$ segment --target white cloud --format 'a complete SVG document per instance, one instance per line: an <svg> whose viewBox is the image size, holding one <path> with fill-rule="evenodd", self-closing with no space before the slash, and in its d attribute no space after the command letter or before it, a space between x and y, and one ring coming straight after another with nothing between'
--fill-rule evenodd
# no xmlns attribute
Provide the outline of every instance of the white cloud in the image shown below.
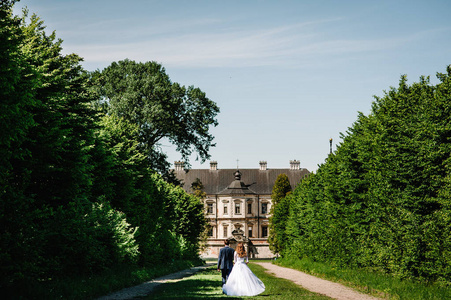
<svg viewBox="0 0 451 300"><path fill-rule="evenodd" d="M162 63L166 66L189 67L243 67L269 65L286 66L302 66L316 61L320 62L324 56L340 56L373 51L379 51L400 45L415 37L381 39L377 40L337 39L324 40L324 35L320 35L315 25L339 21L340 19L301 23L287 26L256 30L258 29L243 30L236 28L229 30L216 30L215 34L205 30L197 30L192 33L176 34L181 23L174 24L164 29L165 34L157 35L154 27L151 35L141 41L112 43L108 44L93 43L87 44L74 44L66 43L65 47L68 51L77 53L83 57L87 63L97 63L101 65L127 58L139 61L148 61L152 60ZM205 26L218 20L205 20L187 26Z"/></svg>

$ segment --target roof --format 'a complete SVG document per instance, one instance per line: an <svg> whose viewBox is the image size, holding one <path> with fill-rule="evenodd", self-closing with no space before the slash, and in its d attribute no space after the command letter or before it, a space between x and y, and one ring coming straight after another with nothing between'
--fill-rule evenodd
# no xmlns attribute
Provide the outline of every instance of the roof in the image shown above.
<svg viewBox="0 0 451 300"><path fill-rule="evenodd" d="M249 190L249 185L247 185L242 181L241 180L242 173L238 170L237 169L234 173L234 177L235 179L229 186L218 193L218 194L225 195L245 195L256 194L255 192L250 189Z"/></svg>
<svg viewBox="0 0 451 300"><path fill-rule="evenodd" d="M204 191L207 195L240 194L247 194L270 195L274 184L278 176L284 173L288 176L292 189L310 172L306 169L302 168L297 170L287 169L268 169L264 170L256 169L240 169L241 176L239 180L235 178L236 169L220 169L216 170L204 169L174 170L174 174L183 182L183 187L186 191L192 193L191 184L198 178L202 183L204 187Z"/></svg>

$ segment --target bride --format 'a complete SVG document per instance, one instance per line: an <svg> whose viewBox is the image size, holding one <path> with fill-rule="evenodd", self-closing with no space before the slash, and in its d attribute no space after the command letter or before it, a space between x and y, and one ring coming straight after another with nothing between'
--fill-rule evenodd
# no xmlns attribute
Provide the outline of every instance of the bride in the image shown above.
<svg viewBox="0 0 451 300"><path fill-rule="evenodd" d="M261 280L251 271L247 265L249 261L243 244L239 243L237 247L234 256L235 265L234 265L226 283L223 287L223 291L226 295L233 296L254 296L259 294L265 291L265 286Z"/></svg>

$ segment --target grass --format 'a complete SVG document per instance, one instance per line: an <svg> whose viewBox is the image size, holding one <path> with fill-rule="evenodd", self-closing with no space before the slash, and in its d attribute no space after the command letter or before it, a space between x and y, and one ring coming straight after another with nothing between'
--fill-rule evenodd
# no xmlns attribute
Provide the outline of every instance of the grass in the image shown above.
<svg viewBox="0 0 451 300"><path fill-rule="evenodd" d="M345 269L337 268L329 264L314 262L308 259L277 259L276 264L306 272L306 273L345 285L368 294L387 299L412 300L434 300L451 299L451 288L440 286L437 284L427 284L410 280L402 280L381 272L374 271L363 269Z"/></svg>
<svg viewBox="0 0 451 300"><path fill-rule="evenodd" d="M251 297L233 297L222 294L221 283L221 276L214 266L201 271L192 276L188 277L176 282L163 284L156 288L154 292L145 299L207 299L267 299L269 300L302 299L318 300L331 299L325 296L313 293L302 288L288 280L277 278L266 273L264 267L250 263L249 266L256 276L258 276L264 283L267 289L262 294Z"/></svg>
<svg viewBox="0 0 451 300"><path fill-rule="evenodd" d="M193 266L193 262L174 262L174 263L156 266L149 268L119 265L112 269L102 273L88 277L75 277L31 283L29 282L13 290L2 290L3 299L93 299L127 287L137 285L143 282ZM434 300L451 299L451 291L449 287L398 279L383 273L369 270L340 269L328 264L313 262L307 259L300 260L278 259L275 264L295 269L329 280L337 282L363 292L387 299L412 300ZM266 285L265 293L252 297L231 297L222 294L221 283L221 276L214 266L201 271L194 275L173 283L167 283L160 286L146 299L268 299L331 299L308 291L287 280L274 277L266 273L262 267L251 262L249 266L252 270Z"/></svg>

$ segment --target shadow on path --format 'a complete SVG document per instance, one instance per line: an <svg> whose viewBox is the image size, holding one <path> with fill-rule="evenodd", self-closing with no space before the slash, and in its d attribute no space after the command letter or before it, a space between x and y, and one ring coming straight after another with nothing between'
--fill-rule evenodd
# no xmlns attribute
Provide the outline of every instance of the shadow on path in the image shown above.
<svg viewBox="0 0 451 300"><path fill-rule="evenodd" d="M222 299L226 298L231 300L242 299L237 297L232 297L221 294L221 281L216 278L199 280L199 278L186 278L181 282L172 282L159 287L147 299L163 300L164 299L181 299L185 300L200 299ZM204 270L201 272L203 277L205 276L214 277L219 277L217 272L214 268L209 270Z"/></svg>
<svg viewBox="0 0 451 300"><path fill-rule="evenodd" d="M194 267L181 271L157 278L152 280L133 287L127 288L96 299L97 300L125 300L148 296L156 287L164 283L174 282L188 276L190 276L201 270L204 270L211 266L217 264L210 262L202 266Z"/></svg>
<svg viewBox="0 0 451 300"><path fill-rule="evenodd" d="M148 300L157 300L180 299L186 300L197 299L225 299L229 300L246 299L260 299L277 300L298 299L321 300L330 298L310 292L301 288L295 284L287 280L278 278L266 273L264 268L260 266L251 264L253 271L265 284L266 290L261 294L248 297L239 297L223 295L221 287L222 283L220 274L214 266L203 270L191 277L187 277L177 282L168 283L160 286L149 295L144 299Z"/></svg>

